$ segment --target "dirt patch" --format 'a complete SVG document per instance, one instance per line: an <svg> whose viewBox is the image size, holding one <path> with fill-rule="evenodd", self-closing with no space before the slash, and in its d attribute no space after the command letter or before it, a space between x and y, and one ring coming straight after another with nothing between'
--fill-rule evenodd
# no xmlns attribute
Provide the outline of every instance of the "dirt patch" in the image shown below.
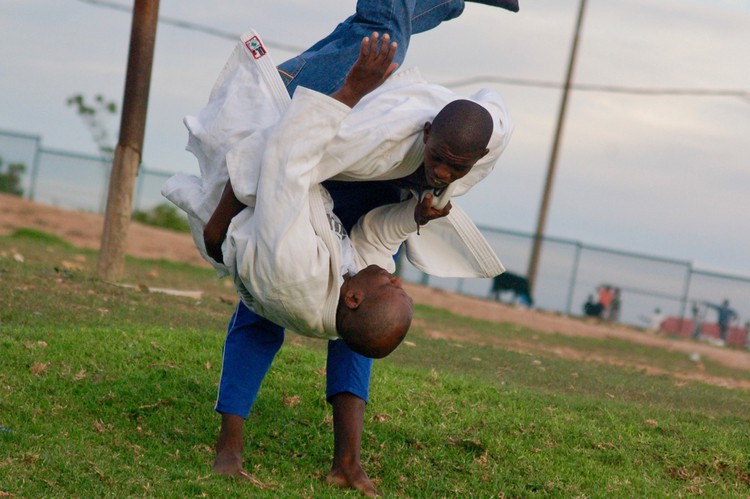
<svg viewBox="0 0 750 499"><path fill-rule="evenodd" d="M478 299L427 287L407 284L406 288L415 302L449 310L455 314L484 320L517 324L540 332L599 338L614 338L690 355L696 355L737 369L750 370L750 352L725 348L652 334L624 326L587 321L558 314L515 307L487 300ZM54 234L81 248L96 249L100 244L103 222L102 215L65 210L0 193L0 234L7 234L18 228L33 228ZM200 256L189 235L132 223L129 231L126 251L130 255L143 258L173 260L208 266ZM668 373L678 379L696 380L727 387L750 389L750 382L704 375L697 362L695 371L688 373ZM623 364L620 360L606 357L596 358L579 350L556 348L549 352L564 358L579 359L616 365ZM483 343L488 339L462 332L460 337L449 332L427 332L434 336L469 343ZM535 342L511 344L506 343L494 345L518 351L541 352L545 346ZM666 374L650 366L630 365L651 374Z"/></svg>
<svg viewBox="0 0 750 499"><path fill-rule="evenodd" d="M103 216L90 213L66 210L51 206L34 203L18 197L0 193L0 234L8 234L19 228L32 228L56 235L81 248L96 249L100 247L103 224ZM132 222L129 230L126 251L129 255L142 258L173 260L197 264L206 264L195 247L190 235L156 228Z"/></svg>
<svg viewBox="0 0 750 499"><path fill-rule="evenodd" d="M696 353L701 357L708 358L732 368L750 370L750 352L717 347L707 344L667 337L616 324L609 324L591 320L585 320L560 314L522 308L486 300L463 296L441 290L412 285L407 285L408 291L415 302L446 309L456 314L489 321L512 323L544 333L558 333L567 335L597 338L613 338L672 351L684 353L688 355ZM462 331L462 339L466 339Z"/></svg>

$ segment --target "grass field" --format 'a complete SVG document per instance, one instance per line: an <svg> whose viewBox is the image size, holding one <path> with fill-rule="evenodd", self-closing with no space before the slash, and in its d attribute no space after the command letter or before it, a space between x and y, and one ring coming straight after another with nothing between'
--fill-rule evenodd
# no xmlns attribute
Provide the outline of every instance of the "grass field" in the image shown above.
<svg viewBox="0 0 750 499"><path fill-rule="evenodd" d="M318 497L358 496L355 492L331 489L323 482L332 456L331 412L324 399L325 344L289 334L246 426L246 467L256 479L251 482L215 476L209 471L220 418L213 411L224 330L234 304L233 291L206 269L163 261L127 260L125 281L136 285L131 289L104 283L94 278L96 256L43 233L24 231L0 238L0 497L183 497L187 496ZM436 309L418 305L409 343L375 365L363 443L363 466L387 497L750 497L750 393L612 365L567 360L546 351L524 353L461 342L429 339L423 331L439 329L459 332L469 330L482 336L534 340L547 346L585 350L623 358L636 357L669 373L690 363L686 356L624 342L535 333L516 326L467 319ZM148 286L205 291L200 300L148 292ZM750 380L750 373L705 362L705 373Z"/></svg>

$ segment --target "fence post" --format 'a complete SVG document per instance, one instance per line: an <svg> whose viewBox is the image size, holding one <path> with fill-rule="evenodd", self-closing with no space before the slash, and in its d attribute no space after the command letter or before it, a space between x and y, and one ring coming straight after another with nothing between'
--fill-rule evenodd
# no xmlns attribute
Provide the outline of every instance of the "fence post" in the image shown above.
<svg viewBox="0 0 750 499"><path fill-rule="evenodd" d="M463 294L463 287L464 279L462 278L458 278L456 293L457 291L457 294Z"/></svg>
<svg viewBox="0 0 750 499"><path fill-rule="evenodd" d="M691 262L688 262L686 266L686 274L685 281L683 289L683 294L681 302L680 319L680 333L683 329L688 298L689 298L689 290L693 271Z"/></svg>
<svg viewBox="0 0 750 499"><path fill-rule="evenodd" d="M28 198L29 200L34 201L35 197L36 185L38 177L38 173L40 164L41 148L40 143L40 139L37 137L35 140L35 148L33 161L30 174L30 182Z"/></svg>
<svg viewBox="0 0 750 499"><path fill-rule="evenodd" d="M421 279L420 284L424 286L428 286L429 282L429 276L427 273L423 272L422 271L422 275Z"/></svg>
<svg viewBox="0 0 750 499"><path fill-rule="evenodd" d="M575 287L576 283L581 251L582 251L582 245L579 241L575 243L576 249L574 259L573 267L571 275L571 280L568 293L568 297L567 301L566 312L568 315L572 315L572 301Z"/></svg>

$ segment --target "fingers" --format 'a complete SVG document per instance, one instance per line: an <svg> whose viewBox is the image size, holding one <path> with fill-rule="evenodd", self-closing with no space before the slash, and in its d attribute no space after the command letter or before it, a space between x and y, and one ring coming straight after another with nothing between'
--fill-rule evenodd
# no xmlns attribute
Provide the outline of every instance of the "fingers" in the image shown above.
<svg viewBox="0 0 750 499"><path fill-rule="evenodd" d="M415 206L415 221L420 225L424 225L433 220L447 216L450 212L452 207L450 200L444 207L440 209L432 207L433 197L432 193L427 193L419 203Z"/></svg>
<svg viewBox="0 0 750 499"><path fill-rule="evenodd" d="M395 56L398 46L397 42L390 42L390 35L386 33L381 36L378 32L373 32L371 36L362 38L360 50L360 57L373 59L375 62L391 64L391 62Z"/></svg>
<svg viewBox="0 0 750 499"><path fill-rule="evenodd" d="M431 207L433 197L431 193L426 193L420 203L421 205L422 211L426 211L430 209Z"/></svg>
<svg viewBox="0 0 750 499"><path fill-rule="evenodd" d="M371 38L369 37L364 37L361 42L360 51L360 57L367 57L370 53L370 48ZM373 37L375 34L377 33L373 33Z"/></svg>

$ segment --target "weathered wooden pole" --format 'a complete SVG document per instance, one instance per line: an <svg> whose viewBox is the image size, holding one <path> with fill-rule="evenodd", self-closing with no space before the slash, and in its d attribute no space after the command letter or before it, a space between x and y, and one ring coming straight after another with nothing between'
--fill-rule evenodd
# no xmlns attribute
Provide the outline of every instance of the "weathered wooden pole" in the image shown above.
<svg viewBox="0 0 750 499"><path fill-rule="evenodd" d="M582 23L586 4L586 0L580 0L572 45L568 63L566 78L557 121L552 149L551 153L540 206L535 234L533 240L527 275L530 291L535 289L537 274L545 228L557 162L562 133L575 64Z"/></svg>
<svg viewBox="0 0 750 499"><path fill-rule="evenodd" d="M99 277L108 281L115 281L121 278L124 270L125 247L132 209L132 202L135 180L141 161L151 75L158 18L159 0L135 0L132 20L130 44L122 112L118 144L115 151L110 179L103 231L97 269Z"/></svg>

